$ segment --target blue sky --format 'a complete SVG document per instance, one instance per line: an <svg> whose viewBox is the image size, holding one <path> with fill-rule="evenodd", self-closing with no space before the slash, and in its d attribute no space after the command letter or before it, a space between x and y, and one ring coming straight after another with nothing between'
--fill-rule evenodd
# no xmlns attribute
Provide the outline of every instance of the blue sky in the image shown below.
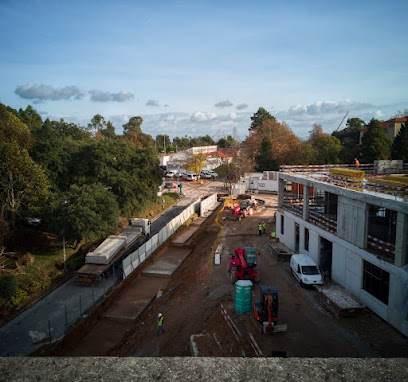
<svg viewBox="0 0 408 382"><path fill-rule="evenodd" d="M282 121L286 121L298 136L306 138L314 123L319 123L328 134L336 129L346 112L351 117L387 119L398 111L408 108L408 2L403 1L229 1L91 1L0 0L0 102L17 109L32 104L43 118L63 119L86 125L97 112L114 123L118 133L130 117L140 115L145 119L141 129L150 135L193 136L208 134L217 137L237 131L242 140L247 135L250 118L259 107L263 107Z"/></svg>

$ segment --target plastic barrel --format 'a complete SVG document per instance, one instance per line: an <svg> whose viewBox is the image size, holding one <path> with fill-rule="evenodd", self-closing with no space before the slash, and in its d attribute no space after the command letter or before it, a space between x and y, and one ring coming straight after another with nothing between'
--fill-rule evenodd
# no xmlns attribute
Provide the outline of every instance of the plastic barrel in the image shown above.
<svg viewBox="0 0 408 382"><path fill-rule="evenodd" d="M252 282L248 280L240 280L235 283L235 309L236 313L248 313L252 311Z"/></svg>

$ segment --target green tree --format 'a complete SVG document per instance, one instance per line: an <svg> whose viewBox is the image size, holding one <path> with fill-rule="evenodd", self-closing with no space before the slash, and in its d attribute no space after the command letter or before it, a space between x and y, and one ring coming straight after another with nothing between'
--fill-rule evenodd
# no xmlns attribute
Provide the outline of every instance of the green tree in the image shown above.
<svg viewBox="0 0 408 382"><path fill-rule="evenodd" d="M312 145L315 151L316 155L313 163L318 164L334 164L338 163L339 159L339 154L341 150L341 144L339 140L335 137L331 136L327 134L323 134L314 141Z"/></svg>
<svg viewBox="0 0 408 382"><path fill-rule="evenodd" d="M9 274L10 275L5 275L0 278L0 298L3 298L4 300L8 300L15 296L17 293L18 286L17 279L15 275Z"/></svg>
<svg viewBox="0 0 408 382"><path fill-rule="evenodd" d="M186 136L182 137L175 137L172 142L172 145L174 149L176 152L185 150L189 148L190 146L190 138Z"/></svg>
<svg viewBox="0 0 408 382"><path fill-rule="evenodd" d="M399 132L392 145L391 151L391 155L392 159L399 160L403 160L404 162L408 162L408 122L403 125L402 126Z"/></svg>
<svg viewBox="0 0 408 382"><path fill-rule="evenodd" d="M362 154L362 160L366 163L371 163L375 160L380 160L389 158L390 151L392 144L391 140L386 137L382 129L381 122L373 118L367 126L367 130L364 134L362 138L361 150Z"/></svg>
<svg viewBox="0 0 408 382"><path fill-rule="evenodd" d="M256 165L255 170L259 172L268 171L279 171L279 165L273 153L272 149L272 145L269 139L264 138L261 144L259 155L255 159Z"/></svg>
<svg viewBox="0 0 408 382"><path fill-rule="evenodd" d="M332 135L340 140L342 147L339 157L341 163L353 163L354 159L360 157L360 131L364 128L365 122L359 118L349 118L347 121L346 128L342 130L333 132Z"/></svg>
<svg viewBox="0 0 408 382"><path fill-rule="evenodd" d="M276 118L273 116L267 111L262 107L261 106L255 114L250 118L252 122L250 126L249 131L255 131L258 127L262 125L262 123L269 120L273 120L276 121Z"/></svg>
<svg viewBox="0 0 408 382"><path fill-rule="evenodd" d="M156 138L156 147L159 153L163 152L165 153L169 152L172 147L171 146L171 141L168 135L157 135Z"/></svg>
<svg viewBox="0 0 408 382"><path fill-rule="evenodd" d="M76 251L86 241L105 237L115 232L118 226L119 208L115 195L100 184L96 184L72 185L67 193L62 195L59 202L53 211L53 216L51 229L57 233L61 239L64 238L69 242L76 242Z"/></svg>
<svg viewBox="0 0 408 382"><path fill-rule="evenodd" d="M17 116L19 117L19 119L27 125L32 133L34 133L39 129L41 128L42 123L42 119L38 112L30 105L28 105L25 110L19 109Z"/></svg>
<svg viewBox="0 0 408 382"><path fill-rule="evenodd" d="M0 162L0 216L14 228L16 220L24 210L38 210L44 206L49 196L49 184L42 168L32 160L27 151L19 147L14 143L0 146L0 158L3 158Z"/></svg>
<svg viewBox="0 0 408 382"><path fill-rule="evenodd" d="M236 140L230 135L229 135L226 137L220 138L217 143L217 146L223 148L237 147L239 146L239 142Z"/></svg>
<svg viewBox="0 0 408 382"><path fill-rule="evenodd" d="M73 184L84 185L82 184L100 183L116 195L122 214L128 217L132 217L139 213L146 202L156 199L158 186L161 182L162 174L156 152L152 146L137 148L130 142L120 139L107 139L83 142L73 155L71 161L69 182Z"/></svg>
<svg viewBox="0 0 408 382"><path fill-rule="evenodd" d="M28 148L32 145L32 140L30 131L27 125L20 120L19 118L9 111L4 105L0 103L0 143L7 144L15 142L19 147L24 148Z"/></svg>
<svg viewBox="0 0 408 382"><path fill-rule="evenodd" d="M123 131L124 135L126 135L132 132L138 134L142 134L141 126L143 122L143 118L139 116L134 116L136 117L131 117L127 123L123 125Z"/></svg>
<svg viewBox="0 0 408 382"><path fill-rule="evenodd" d="M113 125L109 120L106 124L99 132L102 136L110 138L115 138L116 136L115 129Z"/></svg>

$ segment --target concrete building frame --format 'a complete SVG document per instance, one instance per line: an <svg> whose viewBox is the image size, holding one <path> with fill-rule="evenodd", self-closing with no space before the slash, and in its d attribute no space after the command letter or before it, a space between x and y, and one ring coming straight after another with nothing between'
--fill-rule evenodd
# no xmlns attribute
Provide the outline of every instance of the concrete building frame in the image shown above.
<svg viewBox="0 0 408 382"><path fill-rule="evenodd" d="M333 280L342 286L370 309L408 337L408 250L407 246L408 238L408 203L397 198L374 192L362 192L337 186L314 179L306 174L298 175L280 172L278 190L278 209L276 217L276 232L279 239L294 252L306 253L321 265L322 255L322 241L332 242L331 255L331 275ZM394 255L392 260L380 256L367 248L368 220L369 204L397 212L395 246ZM316 220L310 218L309 202L311 188L337 195L337 210L336 231L325 225L316 224ZM300 206L293 210L284 203L284 194L286 190L286 185L292 182L303 186L302 202ZM384 275L385 281L381 281L380 287L388 291L388 295L381 300L370 292L366 282L370 277L368 270L371 266L377 274ZM305 235L306 229L308 234L307 251L305 247ZM297 226L299 231L297 235Z"/></svg>

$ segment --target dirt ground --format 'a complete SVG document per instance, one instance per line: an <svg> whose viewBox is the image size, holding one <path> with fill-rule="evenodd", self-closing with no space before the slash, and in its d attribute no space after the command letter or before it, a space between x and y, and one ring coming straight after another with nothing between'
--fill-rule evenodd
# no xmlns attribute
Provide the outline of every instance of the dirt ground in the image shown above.
<svg viewBox="0 0 408 382"><path fill-rule="evenodd" d="M356 317L337 319L320 305L317 290L301 288L290 273L288 263L278 261L266 251L265 244L270 241L269 234L274 228L273 217L276 210L277 196L258 196L266 200L266 209L239 221L220 219L225 228L221 240L224 247L220 265L215 265L210 253L219 230L212 216L196 234L191 244L193 251L165 286L164 297L154 300L135 322L117 323L100 317L93 327L92 341L82 341L84 333L70 340L58 348L57 355L84 356L98 355L154 357L159 356L190 356L190 336L203 334L195 338L200 356L256 356L248 338L251 333L265 356L272 356L274 352L285 351L288 357L408 357L408 339L367 309ZM261 334L261 325L253 319L253 314L235 314L234 309L234 288L227 270L229 254L236 248L254 244L259 254L258 260L261 282L253 287L253 304L259 297L259 285L268 285L276 287L279 292L279 321L289 326L287 332L272 334ZM221 302L242 334L238 342L223 317L220 308ZM157 337L157 315L160 311L164 315L165 332ZM259 237L257 227L259 221L265 221L268 234ZM232 213L226 209L224 216Z"/></svg>

